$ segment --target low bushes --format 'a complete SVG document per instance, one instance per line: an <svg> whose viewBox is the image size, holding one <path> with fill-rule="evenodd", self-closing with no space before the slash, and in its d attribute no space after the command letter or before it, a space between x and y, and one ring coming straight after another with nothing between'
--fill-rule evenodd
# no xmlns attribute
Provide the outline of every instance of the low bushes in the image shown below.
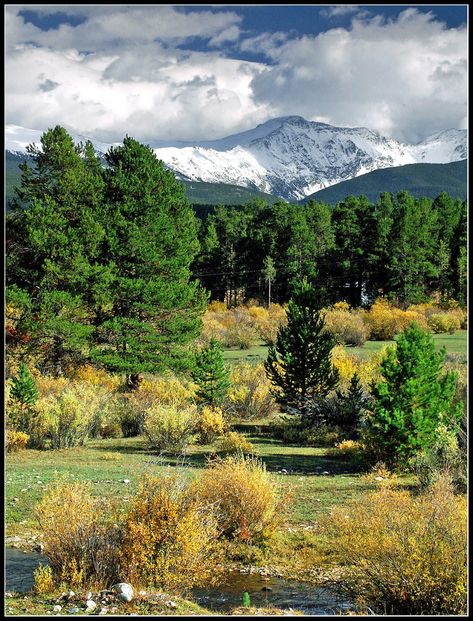
<svg viewBox="0 0 473 621"><path fill-rule="evenodd" d="M6 435L6 451L9 453L18 451L26 448L29 439L29 435L23 432L12 430L7 430Z"/></svg>
<svg viewBox="0 0 473 621"><path fill-rule="evenodd" d="M232 367L230 378L230 386L224 406L225 410L234 417L247 420L269 418L277 413L278 407L271 393L271 383L267 377L262 364L256 365L245 363L241 363Z"/></svg>
<svg viewBox="0 0 473 621"><path fill-rule="evenodd" d="M211 444L215 439L223 434L227 426L223 414L222 409L208 406L204 406L199 413L197 425L197 429L199 436L199 442L203 444Z"/></svg>
<svg viewBox="0 0 473 621"><path fill-rule="evenodd" d="M324 318L325 324L325 330L333 336L337 344L346 345L363 346L369 335L369 329L358 312L349 310L348 303L341 302L336 304L325 312Z"/></svg>
<svg viewBox="0 0 473 621"><path fill-rule="evenodd" d="M125 519L122 542L119 553L121 568L121 574L134 584L153 586L172 592L212 583L217 574L216 570L219 557L216 541L218 536L217 522L211 512L197 502L188 492L187 486L182 479L176 476L144 477Z"/></svg>
<svg viewBox="0 0 473 621"><path fill-rule="evenodd" d="M36 513L43 535L44 553L47 558L56 583L63 583L73 588L91 587L106 588L119 578L118 546L120 541L120 527L114 521L119 519L116 509L109 502L91 497L90 484L84 483L60 483L50 489L37 508Z"/></svg>
<svg viewBox="0 0 473 621"><path fill-rule="evenodd" d="M436 334L445 333L452 334L461 327L461 320L457 313L451 312L446 312L444 313L439 313L431 314L428 320L428 325L432 332Z"/></svg>
<svg viewBox="0 0 473 621"><path fill-rule="evenodd" d="M135 496L125 511L111 500L92 498L88 483L61 483L51 488L38 506L36 513L43 533L44 553L48 560L50 569L36 572L36 591L43 593L54 588L109 588L112 583L122 581L131 582L135 588L152 586L172 591L177 591L212 583L217 575L217 564L220 559L220 548L217 544L218 530L215 518L209 508L197 503L194 493L189 493L188 484L178 476L144 477Z"/></svg>
<svg viewBox="0 0 473 621"><path fill-rule="evenodd" d="M237 453L252 454L255 452L254 447L245 437L237 432L231 431L220 438L217 444L217 450L222 453L233 454Z"/></svg>
<svg viewBox="0 0 473 621"><path fill-rule="evenodd" d="M272 533L276 524L278 501L278 492L276 486L267 472L263 463L256 458L237 455L215 460L207 467L199 481L195 485L194 492L199 502L212 506L215 513L220 531L226 538L253 543L264 542Z"/></svg>
<svg viewBox="0 0 473 621"><path fill-rule="evenodd" d="M465 497L455 495L450 485L444 480L438 480L429 493L416 496L389 486L381 486L378 491L359 500L351 506L334 508L325 525L331 545L346 567L343 577L344 586L378 614L419 615L466 615L467 592L467 510Z"/></svg>
<svg viewBox="0 0 473 621"><path fill-rule="evenodd" d="M101 412L104 408L108 397L108 392L96 386L83 382L70 383L58 394L40 398L36 406L40 416L42 426L46 435L50 440L52 448L66 448L83 444L89 435Z"/></svg>
<svg viewBox="0 0 473 621"><path fill-rule="evenodd" d="M404 311L394 306L390 305L388 301L383 299L378 299L371 307L369 311L363 314L363 319L369 330L369 340L392 340L394 336L400 333L410 324L415 321L420 327L427 328L427 322L425 316L421 313L415 310L408 310Z"/></svg>
<svg viewBox="0 0 473 621"><path fill-rule="evenodd" d="M144 422L144 433L150 445L154 450L163 451L181 452L190 443L196 428L198 422L197 415L197 409L195 406L181 407L157 403L146 410Z"/></svg>

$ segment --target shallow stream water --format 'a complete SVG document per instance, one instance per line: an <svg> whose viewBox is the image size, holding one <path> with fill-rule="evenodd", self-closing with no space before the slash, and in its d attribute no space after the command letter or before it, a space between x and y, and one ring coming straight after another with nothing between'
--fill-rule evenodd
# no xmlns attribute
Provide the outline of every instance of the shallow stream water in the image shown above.
<svg viewBox="0 0 473 621"><path fill-rule="evenodd" d="M192 593L192 599L206 608L220 612L224 614L234 608L242 605L243 596L245 592L249 593L251 605L258 607L272 607L288 610L300 611L308 615L333 615L348 607L348 603L341 600L334 591L326 587L314 586L295 581L290 581L275 577L265 577L255 574L246 574L238 572L231 572L226 579L226 583L211 589L194 589ZM42 554L31 552L26 553L20 550L12 548L5 548L6 568L5 587L7 591L27 592L33 588L33 573L40 563L47 564L46 558Z"/></svg>

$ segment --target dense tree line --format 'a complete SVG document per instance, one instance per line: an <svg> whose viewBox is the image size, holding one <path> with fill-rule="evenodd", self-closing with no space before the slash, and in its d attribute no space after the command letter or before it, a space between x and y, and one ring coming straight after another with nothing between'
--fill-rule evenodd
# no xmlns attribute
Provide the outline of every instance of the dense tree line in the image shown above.
<svg viewBox="0 0 473 621"><path fill-rule="evenodd" d="M350 196L334 207L312 201L304 205L281 202L271 205L257 199L239 209L219 206L203 220L200 231L201 251L193 265L194 272L215 299L226 299L229 304L249 298L267 299L267 282L264 269L269 257L273 264L272 295L273 301L288 302L295 282L305 277L316 285L320 299L327 303L345 300L353 307L372 302L379 294L394 297L402 304L416 303L434 292L466 302L466 203L442 193L434 200L426 198L417 199L403 191L394 196L384 192L373 205L363 196Z"/></svg>
<svg viewBox="0 0 473 621"><path fill-rule="evenodd" d="M199 333L208 295L235 304L249 298L269 300L288 302L297 283L306 278L315 288L320 306L346 299L353 307L370 302L380 295L391 295L405 304L419 301L434 291L466 303L466 203L442 193L436 200L412 198L408 193L382 194L374 205L364 197L350 197L334 206L310 201L304 205L276 202L273 206L258 198L240 208L219 206L197 218L185 196L185 189L148 147L128 137L106 154L103 166L90 143L76 145L64 129L58 126L42 135L40 147L28 146L30 161L21 165L21 181L7 217L7 345L35 352L41 369L58 374L88 359L112 371L125 373L133 387L141 372L186 367L192 357L187 346Z"/></svg>

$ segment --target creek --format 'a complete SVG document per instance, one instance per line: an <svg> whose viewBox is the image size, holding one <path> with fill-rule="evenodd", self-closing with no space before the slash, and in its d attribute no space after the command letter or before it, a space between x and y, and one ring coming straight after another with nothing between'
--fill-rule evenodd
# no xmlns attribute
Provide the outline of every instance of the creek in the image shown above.
<svg viewBox="0 0 473 621"><path fill-rule="evenodd" d="M336 592L327 587L310 585L305 583L274 577L264 577L257 574L247 574L233 571L226 576L225 583L213 588L203 589L194 589L192 593L192 599L201 605L209 609L223 614L228 613L231 609L242 605L243 596L245 592L249 594L251 605L259 608L264 607L272 607L288 610L299 611L307 615L334 615L350 607L349 603L342 600ZM13 548L5 548L5 567L6 571L5 584L6 591L28 592L33 588L33 573L40 563L47 564L46 558L42 554L31 552L26 552Z"/></svg>

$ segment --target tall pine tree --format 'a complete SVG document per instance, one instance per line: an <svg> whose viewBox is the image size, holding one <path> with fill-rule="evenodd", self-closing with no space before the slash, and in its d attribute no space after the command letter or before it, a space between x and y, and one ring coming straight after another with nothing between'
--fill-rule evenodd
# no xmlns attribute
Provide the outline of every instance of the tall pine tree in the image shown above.
<svg viewBox="0 0 473 621"><path fill-rule="evenodd" d="M106 231L105 257L113 275L109 290L109 305L102 313L96 334L99 344L93 352L94 359L112 371L125 372L130 388L137 388L141 372L157 372L167 368L180 369L190 365L191 356L186 345L200 333L201 321L207 298L197 281L191 279L190 266L199 248L197 236L198 222L185 197L184 188L155 156L151 148L126 136L122 146L110 149L106 156L107 166L104 172L105 186L105 212L104 223Z"/></svg>

